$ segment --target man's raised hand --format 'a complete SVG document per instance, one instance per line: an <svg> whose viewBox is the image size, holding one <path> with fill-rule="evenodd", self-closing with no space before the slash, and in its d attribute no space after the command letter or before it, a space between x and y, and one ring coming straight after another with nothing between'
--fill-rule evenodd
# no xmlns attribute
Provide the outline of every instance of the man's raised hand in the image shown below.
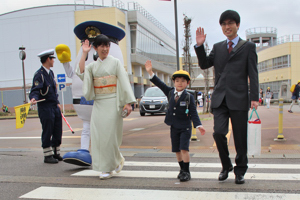
<svg viewBox="0 0 300 200"><path fill-rule="evenodd" d="M204 34L204 28L198 27L196 31L196 40L197 46L201 46L205 41L206 37L206 34Z"/></svg>

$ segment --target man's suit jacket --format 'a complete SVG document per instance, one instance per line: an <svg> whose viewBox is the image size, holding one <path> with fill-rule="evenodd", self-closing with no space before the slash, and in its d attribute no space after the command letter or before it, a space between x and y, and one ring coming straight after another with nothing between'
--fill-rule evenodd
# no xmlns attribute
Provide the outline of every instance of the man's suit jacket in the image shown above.
<svg viewBox="0 0 300 200"><path fill-rule="evenodd" d="M237 49L238 48L233 49L229 55L227 45L227 40L214 44L212 52L207 56L203 45L196 47L195 45L195 50L201 69L205 69L215 66L215 84L214 91L212 95L212 101L211 108L218 108L221 104L225 96L226 100L227 106L230 110L249 110L250 105L250 101L258 101L259 92L256 48L255 44L251 42L247 42ZM249 95L248 80L248 76L250 81L250 93Z"/></svg>
<svg viewBox="0 0 300 200"><path fill-rule="evenodd" d="M169 93L170 93L169 104L168 110L164 122L168 125L178 129L191 128L191 119L195 128L201 124L198 113L196 107L193 94L187 94L189 93L185 90L183 91L180 97L176 103L174 99L174 88L168 86L163 82L155 75L154 76L150 81L152 82L163 91L166 96L169 97ZM185 112L187 108L186 105L185 98L186 100L186 95L190 95L190 102L188 107L189 111L188 116Z"/></svg>

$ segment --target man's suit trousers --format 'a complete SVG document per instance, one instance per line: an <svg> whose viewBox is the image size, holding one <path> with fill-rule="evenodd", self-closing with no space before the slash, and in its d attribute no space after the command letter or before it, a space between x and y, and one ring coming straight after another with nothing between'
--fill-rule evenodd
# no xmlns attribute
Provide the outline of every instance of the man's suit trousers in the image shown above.
<svg viewBox="0 0 300 200"><path fill-rule="evenodd" d="M235 147L237 154L235 159L236 165L234 168L234 173L237 175L244 175L246 172L248 167L247 166L248 161L247 154L247 129L248 111L230 110L227 106L225 98L224 99L219 107L213 109L214 121L214 131L213 136L215 140L219 153L219 157L220 157L223 169L227 169L232 166L231 159L230 161L228 147L226 135L228 132L229 117L231 119L233 134L234 141Z"/></svg>

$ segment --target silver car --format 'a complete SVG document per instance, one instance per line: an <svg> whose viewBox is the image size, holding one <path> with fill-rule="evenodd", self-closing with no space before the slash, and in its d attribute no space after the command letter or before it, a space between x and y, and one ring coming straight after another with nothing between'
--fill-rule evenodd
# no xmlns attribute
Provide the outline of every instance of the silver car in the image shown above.
<svg viewBox="0 0 300 200"><path fill-rule="evenodd" d="M146 113L151 113L149 114L154 115L154 113L165 113L167 112L168 104L168 100L164 93L157 87L150 87L152 88L148 88L145 93L140 102L139 106L140 114L141 116L145 116Z"/></svg>

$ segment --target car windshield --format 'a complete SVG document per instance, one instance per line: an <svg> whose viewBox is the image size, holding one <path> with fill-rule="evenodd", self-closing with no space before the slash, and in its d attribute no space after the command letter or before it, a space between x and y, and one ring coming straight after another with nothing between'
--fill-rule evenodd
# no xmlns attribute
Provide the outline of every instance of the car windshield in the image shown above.
<svg viewBox="0 0 300 200"><path fill-rule="evenodd" d="M144 96L147 97L165 97L165 94L158 88L148 88L146 91Z"/></svg>

